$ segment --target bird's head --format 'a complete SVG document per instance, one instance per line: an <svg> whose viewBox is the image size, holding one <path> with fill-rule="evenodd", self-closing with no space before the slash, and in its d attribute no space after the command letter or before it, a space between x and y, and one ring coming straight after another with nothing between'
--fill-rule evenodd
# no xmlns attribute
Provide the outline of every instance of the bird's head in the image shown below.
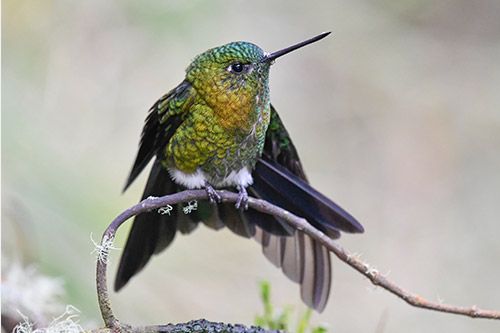
<svg viewBox="0 0 500 333"><path fill-rule="evenodd" d="M210 49L196 57L187 69L187 78L210 107L224 107L231 106L240 107L254 103L269 103L268 86L269 70L275 59L285 54L321 39L327 36L330 32L319 35L310 39L273 53L266 53L261 48L254 44L246 42L234 42Z"/></svg>
<svg viewBox="0 0 500 333"><path fill-rule="evenodd" d="M267 57L262 49L254 44L246 42L234 42L219 47L213 48L197 56L187 70L187 78L193 85L202 98L212 107L218 107L228 104L248 103L255 101L256 97L267 91L269 71L271 62L263 61Z"/></svg>

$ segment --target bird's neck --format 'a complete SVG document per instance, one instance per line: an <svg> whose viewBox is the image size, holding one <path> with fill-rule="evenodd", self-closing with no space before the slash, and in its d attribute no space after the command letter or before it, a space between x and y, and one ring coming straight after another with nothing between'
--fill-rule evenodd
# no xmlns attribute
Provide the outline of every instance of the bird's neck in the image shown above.
<svg viewBox="0 0 500 333"><path fill-rule="evenodd" d="M206 97L205 100L208 105L213 111L215 120L223 129L229 133L238 133L242 135L248 135L255 130L257 124L267 121L263 117L263 113L265 109L269 109L269 104L268 91L265 89L258 90L250 89L240 89L236 92L230 91L225 91Z"/></svg>

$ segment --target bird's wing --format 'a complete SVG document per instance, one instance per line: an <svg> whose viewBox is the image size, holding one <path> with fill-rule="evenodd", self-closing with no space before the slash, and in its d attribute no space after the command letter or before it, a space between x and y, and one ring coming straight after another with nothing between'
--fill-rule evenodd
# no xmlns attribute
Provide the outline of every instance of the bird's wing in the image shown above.
<svg viewBox="0 0 500 333"><path fill-rule="evenodd" d="M178 192L178 186L172 180L168 172L162 165L164 150L168 142L184 119L186 112L191 105L195 93L188 82L184 81L177 87L162 97L151 107L143 129L138 153L126 184L125 189L130 185L155 155L157 156L150 173L142 198L143 200L151 196L160 196ZM126 284L129 279L143 268L154 253L159 253L171 243L177 231L188 233L197 227L197 223L183 217L181 204L176 207L177 211L162 215L155 211L142 213L135 217L126 245L121 258L115 282L115 290L118 290Z"/></svg>
<svg viewBox="0 0 500 333"><path fill-rule="evenodd" d="M159 99L150 109L143 128L138 152L135 161L124 188L124 192L155 155L162 154L168 142L182 122L194 99L194 91L188 81L183 81L182 83Z"/></svg>
<svg viewBox="0 0 500 333"><path fill-rule="evenodd" d="M299 178L307 182L307 178L304 171L296 149L287 131L273 105L271 105L271 114L270 123L266 135L266 139L263 151L263 155L274 161L290 171L292 173Z"/></svg>
<svg viewBox="0 0 500 333"><path fill-rule="evenodd" d="M285 127L273 106L271 106L271 120L266 135L266 139L262 157L258 162L253 173L254 183L249 189L250 193L277 205L297 215L305 218L313 225L327 234L332 238L340 238L340 231L353 232L362 232L363 228L355 219L341 208L309 185L297 152ZM259 227L255 236L256 240L262 244L263 254L276 266L282 268L283 272L292 280L301 284L301 294L303 301L310 307L322 312L326 305L330 291L331 281L331 269L330 256L327 249L300 231L296 231L292 237L286 237L268 232L265 228ZM274 221L274 225L283 221Z"/></svg>
<svg viewBox="0 0 500 333"><path fill-rule="evenodd" d="M296 149L284 125L273 106L271 106L271 120L268 128L263 154L257 164L253 174L254 184L253 189L262 188L259 193L264 199L274 201L283 208L305 218L316 227L326 233L332 238L340 237L340 231L352 233L357 233L365 231L357 220L338 205L326 197L309 185Z"/></svg>

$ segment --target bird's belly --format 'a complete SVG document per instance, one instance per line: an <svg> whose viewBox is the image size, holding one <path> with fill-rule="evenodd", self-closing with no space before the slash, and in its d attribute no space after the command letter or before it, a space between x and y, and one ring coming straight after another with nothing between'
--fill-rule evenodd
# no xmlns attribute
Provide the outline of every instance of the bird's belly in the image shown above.
<svg viewBox="0 0 500 333"><path fill-rule="evenodd" d="M192 189L205 187L206 183L208 183L212 186L219 188L233 186L241 186L246 187L252 184L253 180L250 167L245 166L237 171L233 170L226 176L221 179L215 179L209 176L200 167L196 171L190 173L184 172L174 167L169 168L168 170L174 182L187 188Z"/></svg>

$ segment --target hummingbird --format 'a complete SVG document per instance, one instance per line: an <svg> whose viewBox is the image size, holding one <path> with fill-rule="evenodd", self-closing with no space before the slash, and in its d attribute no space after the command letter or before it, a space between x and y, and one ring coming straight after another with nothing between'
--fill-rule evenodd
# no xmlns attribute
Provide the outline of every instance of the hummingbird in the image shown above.
<svg viewBox="0 0 500 333"><path fill-rule="evenodd" d="M187 215L182 203L167 215L154 211L142 213L136 216L121 258L115 282L115 292L120 289L147 264L153 254L158 254L171 244L177 232L188 235L201 223L216 230L226 227L238 235L260 241L264 255L290 279L300 284L302 300L307 306L320 312L325 308L329 297L331 282L331 266L329 250L301 231L296 230L280 219L248 208L248 195L265 200L301 217L333 239L340 238L340 232L359 233L365 231L358 221L343 209L309 185L296 149L282 121L270 101L269 78L270 67L282 56L326 37L330 31L272 53L267 53L255 44L247 42L234 42L210 49L194 58L186 70L185 80L162 97L150 108L142 133L137 156L125 185L125 191L151 160L155 157L142 198L167 195L186 189L206 189L208 200L199 201ZM239 198L235 204L220 202L216 189L236 190Z"/></svg>

